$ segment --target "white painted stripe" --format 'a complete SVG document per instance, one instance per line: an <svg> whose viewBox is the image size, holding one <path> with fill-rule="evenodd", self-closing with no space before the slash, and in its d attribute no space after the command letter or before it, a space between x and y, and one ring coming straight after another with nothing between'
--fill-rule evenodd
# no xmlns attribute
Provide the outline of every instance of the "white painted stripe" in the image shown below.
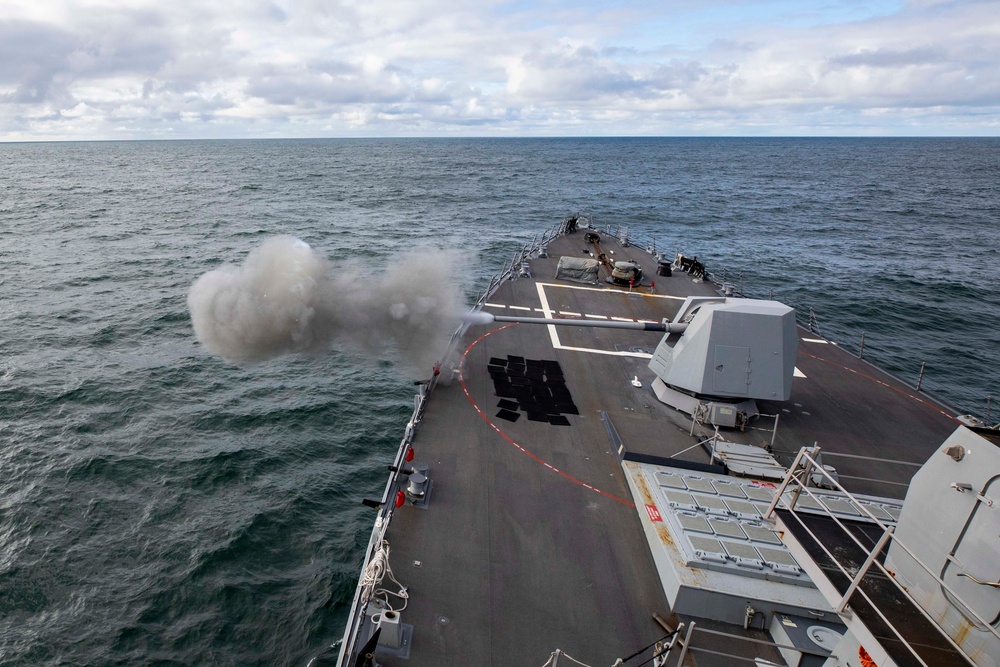
<svg viewBox="0 0 1000 667"><path fill-rule="evenodd" d="M829 341L828 341L821 339L805 338L800 339L804 342L816 343L821 344L829 344Z"/></svg>
<svg viewBox="0 0 1000 667"><path fill-rule="evenodd" d="M582 317L582 313L578 312L568 311L560 311L561 316L562 315L567 316Z"/></svg>
<svg viewBox="0 0 1000 667"><path fill-rule="evenodd" d="M614 321L625 322L633 322L636 320L629 318L625 318L612 316L610 319Z"/></svg>
<svg viewBox="0 0 1000 667"><path fill-rule="evenodd" d="M611 351L588 348L565 346L559 345L557 349L598 354L609 356L631 357L641 359L651 359L652 355L644 353L639 353L620 351Z"/></svg>
<svg viewBox="0 0 1000 667"><path fill-rule="evenodd" d="M610 294L630 294L636 296L642 296L652 298L657 298L684 301L686 297L673 296L667 295L651 294L644 292L632 291L634 292L623 292L615 289L603 288L589 287L573 285L545 283L535 283L543 286L548 287L589 291L604 292Z"/></svg>
<svg viewBox="0 0 1000 667"><path fill-rule="evenodd" d="M590 319L600 319L604 320L608 319L608 317L603 315L589 314L587 314L584 316Z"/></svg>
<svg viewBox="0 0 1000 667"><path fill-rule="evenodd" d="M510 305L509 308L515 310L527 311L531 311L533 309L529 307Z"/></svg>
<svg viewBox="0 0 1000 667"><path fill-rule="evenodd" d="M488 303L484 303L484 306L494 308L498 308L502 309L506 308L506 305L502 304Z"/></svg>
<svg viewBox="0 0 1000 667"><path fill-rule="evenodd" d="M801 371L796 367L794 369L794 377L806 378L807 376Z"/></svg>
<svg viewBox="0 0 1000 667"><path fill-rule="evenodd" d="M573 351L613 356L639 358L642 359L651 359L653 355L642 353L637 353L621 351L608 351L589 348L585 348L566 346L562 345L559 339L556 326L551 324L547 326L552 344L554 349ZM536 283L536 288L538 292L543 311L547 317L551 317L551 312L544 289L545 286L564 287L560 285L552 285L541 283ZM589 315L586 317L591 317L599 319L607 319L605 316Z"/></svg>
<svg viewBox="0 0 1000 667"><path fill-rule="evenodd" d="M552 312L550 309L546 294L542 283L536 283L536 289L538 293L541 305L546 318L551 318ZM558 349L561 347L555 325L547 325L553 347L553 348Z"/></svg>

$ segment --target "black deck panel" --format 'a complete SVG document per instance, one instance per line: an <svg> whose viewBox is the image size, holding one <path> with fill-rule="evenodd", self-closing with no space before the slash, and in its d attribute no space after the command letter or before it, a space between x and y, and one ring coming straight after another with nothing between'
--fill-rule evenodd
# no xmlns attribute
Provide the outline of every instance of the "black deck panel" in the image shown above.
<svg viewBox="0 0 1000 667"><path fill-rule="evenodd" d="M653 611L667 611L635 511L626 504L599 494L557 474L503 439L476 413L458 384L437 389L414 445L419 459L429 464L435 491L428 510L406 507L395 517L388 534L396 576L410 587L411 599L402 621L416 625L409 665L477 664L482 665L542 664L556 647L601 665L656 640L660 629L650 620ZM581 416L569 415L570 428L523 419L500 426L507 435L565 473L623 499L629 494L596 413L581 406ZM519 354L527 359L560 360L568 388L578 403L597 404L589 395L591 367L563 361L561 351L553 351L544 328L518 325L499 330L473 348L464 365L484 369L491 358ZM468 372L467 386L474 400L491 415L497 401L489 374Z"/></svg>
<svg viewBox="0 0 1000 667"><path fill-rule="evenodd" d="M436 387L414 441L417 461L428 463L434 490L427 509L405 506L396 513L388 532L394 574L411 592L401 622L415 626L409 660L379 655L381 664L416 667L450 665L542 665L556 647L589 664L610 664L663 636L650 614L669 611L636 513L600 412L606 412L629 450L663 457L688 448L707 434L704 428L689 436L690 419L658 403L648 384L653 378L645 359L554 349L546 326L497 324L471 327L459 350L489 333L471 348L463 364L463 377L477 412L458 381ZM822 355L848 367L851 356L836 348L802 343L798 363L808 377L794 381L793 400L803 406L782 414L777 448L792 451L818 440L826 450L921 460L955 428L949 418L903 396L811 357ZM563 412L569 427L523 417L514 422L497 417L500 400L518 401L516 385L506 383L502 396L496 390L496 377L517 375L522 365L528 379L529 360L557 362L577 413ZM600 291L544 287L551 310L651 320L674 316L682 301L648 296L601 284ZM533 309L485 308L495 314L541 317L537 282L552 283L560 254L582 256L583 235L550 242L548 259L531 259L532 278L506 282L487 302ZM558 331L561 345L616 351L654 350L661 335L649 332L564 327ZM639 260L661 296L713 295L714 287L679 271L670 277L655 276L655 261L641 251L624 249L605 239L604 250L615 249L615 258ZM874 476L898 474L871 463L829 459L841 472ZM727 439L764 445L771 437L761 431L726 432ZM707 454L698 447L684 457L707 463ZM644 384L638 390L629 383L635 376ZM856 359L872 375L878 372Z"/></svg>
<svg viewBox="0 0 1000 667"><path fill-rule="evenodd" d="M939 628L930 622L896 585L891 582L877 567L872 567L859 584L859 588L878 603L878 609L913 647L924 662L935 667L968 667L968 663L947 640ZM798 520L786 510L777 510L782 520L820 567L829 580L841 594L846 593L851 581L820 547L809 533L817 536L828 550L836 555L839 563L851 572L859 571L868 556L829 516L797 512ZM919 667L920 663L885 623L868 601L856 591L849 601L850 608L862 620L899 667ZM882 532L875 524L840 519L869 550L874 547Z"/></svg>

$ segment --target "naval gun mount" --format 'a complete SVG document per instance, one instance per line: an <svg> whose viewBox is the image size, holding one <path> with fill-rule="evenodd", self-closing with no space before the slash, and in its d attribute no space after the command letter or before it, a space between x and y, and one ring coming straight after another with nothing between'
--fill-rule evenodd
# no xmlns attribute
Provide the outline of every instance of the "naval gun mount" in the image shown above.
<svg viewBox="0 0 1000 667"><path fill-rule="evenodd" d="M648 365L656 376L652 384L653 391L661 402L692 416L718 426L733 427L759 415L755 400L786 401L790 398L798 344L794 309L778 301L711 297L688 297L673 321L689 323L682 336L665 334Z"/></svg>
<svg viewBox="0 0 1000 667"><path fill-rule="evenodd" d="M659 401L696 419L721 427L742 427L750 419L760 415L755 400L786 401L790 398L798 344L794 309L777 301L721 297L688 297L672 321L657 323L545 318L525 318L491 315L492 321L645 330L665 333L648 363L656 377L652 383L653 391Z"/></svg>

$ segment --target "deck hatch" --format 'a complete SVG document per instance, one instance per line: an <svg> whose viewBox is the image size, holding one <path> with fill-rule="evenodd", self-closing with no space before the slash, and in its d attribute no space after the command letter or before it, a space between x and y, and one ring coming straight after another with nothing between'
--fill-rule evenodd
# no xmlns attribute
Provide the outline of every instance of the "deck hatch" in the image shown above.
<svg viewBox="0 0 1000 667"><path fill-rule="evenodd" d="M785 568L793 569L798 572L800 569L797 563L790 553L783 549L760 546L755 547L765 562Z"/></svg>
<svg viewBox="0 0 1000 667"><path fill-rule="evenodd" d="M721 536L742 539L746 539L746 535L740 527L738 523L734 521L716 517L711 517L708 521L715 533Z"/></svg>
<svg viewBox="0 0 1000 667"><path fill-rule="evenodd" d="M872 514L878 519L884 521L893 522L898 520L898 514L895 516L888 511L881 505L870 503L858 503L866 510Z"/></svg>
<svg viewBox="0 0 1000 667"><path fill-rule="evenodd" d="M726 550L729 556L735 561L737 565L744 567L750 567L756 569L764 569L764 563L755 549L750 544L726 541L722 541L722 545Z"/></svg>
<svg viewBox="0 0 1000 667"><path fill-rule="evenodd" d="M725 504L728 506L729 510L738 515L756 518L759 516L759 512L754 504L748 501L738 500L730 498L725 500Z"/></svg>
<svg viewBox="0 0 1000 667"><path fill-rule="evenodd" d="M663 502L659 503L664 521L679 538L677 542L685 567L734 574L753 579L768 580L776 586L790 584L800 588L813 586L779 538L760 518L774 492L769 488L710 473L687 472L680 474L669 468L648 464L643 473Z"/></svg>
<svg viewBox="0 0 1000 667"><path fill-rule="evenodd" d="M776 545L781 545L781 541L773 531L768 528L761 526L747 524L743 524L742 527L751 541L764 542Z"/></svg>
<svg viewBox="0 0 1000 667"><path fill-rule="evenodd" d="M702 537L693 535L688 537L691 544L700 557L710 560L724 562L728 560L727 555L719 540L712 538Z"/></svg>
<svg viewBox="0 0 1000 667"><path fill-rule="evenodd" d="M670 491L664 490L663 495L668 503L686 508L695 509L697 505L694 498L691 494L678 491Z"/></svg>
<svg viewBox="0 0 1000 667"><path fill-rule="evenodd" d="M747 495L739 485L727 482L717 482L713 485L719 495L741 499L747 498Z"/></svg>
<svg viewBox="0 0 1000 667"><path fill-rule="evenodd" d="M722 498L715 496L700 495L696 497L697 504L707 511L716 513L727 514L730 510Z"/></svg>
<svg viewBox="0 0 1000 667"><path fill-rule="evenodd" d="M821 500L831 512L849 515L859 516L862 513L851 503L844 499L836 498L822 497Z"/></svg>
<svg viewBox="0 0 1000 667"><path fill-rule="evenodd" d="M713 533L712 528L706 518L696 515L684 513L678 513L677 518L684 530L687 531L701 532L709 534Z"/></svg>
<svg viewBox="0 0 1000 667"><path fill-rule="evenodd" d="M713 494L717 493L715 488L709 480L696 477L685 477L685 483L690 491Z"/></svg>
<svg viewBox="0 0 1000 667"><path fill-rule="evenodd" d="M656 475L656 479L660 486L676 489L686 490L687 488L681 477L670 473L657 472Z"/></svg>
<svg viewBox="0 0 1000 667"><path fill-rule="evenodd" d="M760 501L770 503L773 497L773 490L769 488L753 485L742 487L747 496L752 500Z"/></svg>

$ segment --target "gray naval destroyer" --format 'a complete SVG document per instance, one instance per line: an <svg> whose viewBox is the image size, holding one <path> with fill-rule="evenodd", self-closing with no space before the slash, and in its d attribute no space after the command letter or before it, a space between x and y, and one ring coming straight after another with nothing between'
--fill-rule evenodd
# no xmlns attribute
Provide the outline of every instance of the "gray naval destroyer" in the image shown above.
<svg viewBox="0 0 1000 667"><path fill-rule="evenodd" d="M373 511L373 527L344 637L312 663L353 666L746 665L853 667L1000 666L1000 432L882 371L798 323L793 309L777 301L743 298L738 287L714 281L701 262L629 238L628 231L601 229L574 215L523 247L487 287L431 380L422 383L381 498L363 500Z"/></svg>

